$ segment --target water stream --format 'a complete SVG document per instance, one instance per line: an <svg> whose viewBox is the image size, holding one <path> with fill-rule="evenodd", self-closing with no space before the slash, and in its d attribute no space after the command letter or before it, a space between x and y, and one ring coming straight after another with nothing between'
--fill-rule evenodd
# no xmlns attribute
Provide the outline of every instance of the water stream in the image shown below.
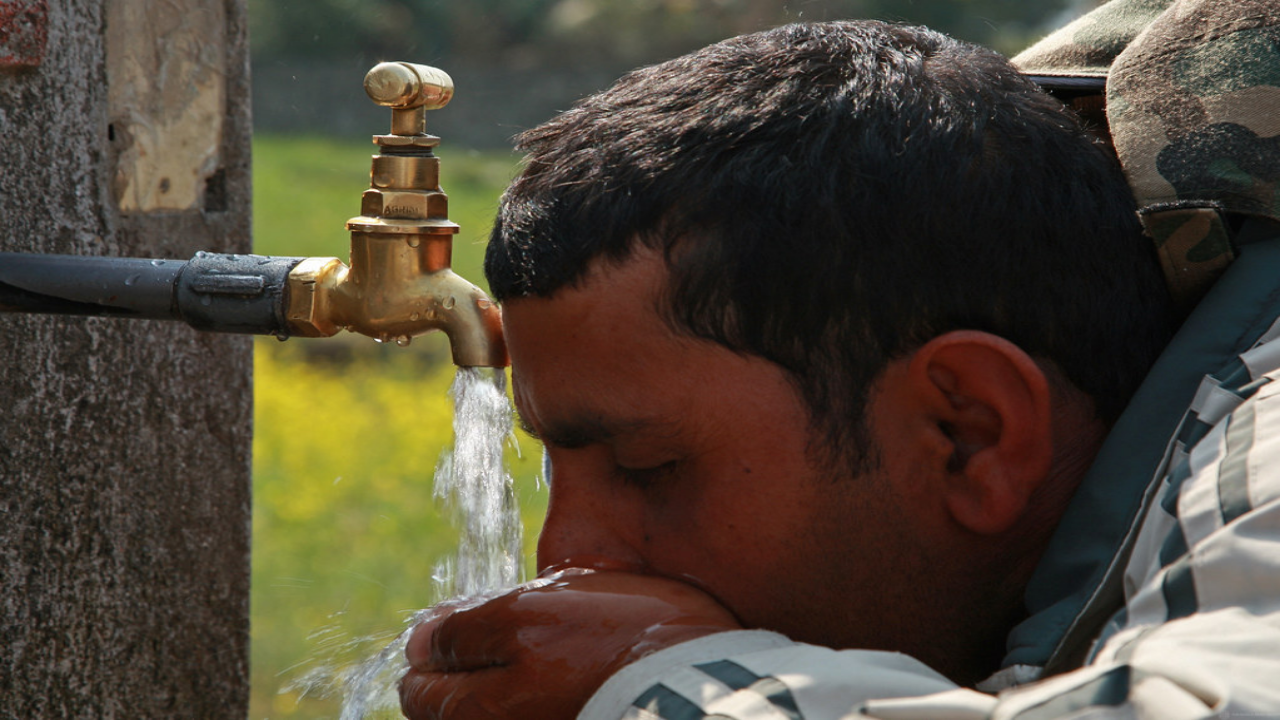
<svg viewBox="0 0 1280 720"><path fill-rule="evenodd" d="M454 446L443 453L436 467L434 491L458 528L460 537L456 554L435 567L436 599L476 598L521 582L522 529L511 478L503 459L503 447L513 436L512 410L506 395L506 378L504 369L460 368L449 393L454 405ZM370 717L400 717L396 684L407 668L403 649L413 627L430 613L430 607L415 614L401 633L366 662L339 670L326 667L313 670L286 688L322 692L338 689L343 697L341 720L357 720Z"/></svg>
<svg viewBox="0 0 1280 720"><path fill-rule="evenodd" d="M434 494L450 511L460 530L460 539L456 557L437 568L436 579L442 597L470 597L516 584L520 579L522 540L522 528L509 473L504 463L503 446L514 434L512 409L506 394L506 374L500 369L460 368L450 393L455 409L453 450L443 453L435 474Z"/></svg>

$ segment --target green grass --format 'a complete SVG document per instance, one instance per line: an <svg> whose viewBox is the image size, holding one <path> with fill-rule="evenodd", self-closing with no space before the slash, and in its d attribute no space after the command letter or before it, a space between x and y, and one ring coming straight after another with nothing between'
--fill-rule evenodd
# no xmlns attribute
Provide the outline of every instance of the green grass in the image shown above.
<svg viewBox="0 0 1280 720"><path fill-rule="evenodd" d="M256 135L253 142L254 220L255 251L261 254L348 257L349 237L344 228L345 221L359 214L361 193L369 187L370 159L376 148L367 138L344 140L313 136ZM436 153L441 159L441 186L449 195L451 219L462 226L454 245L454 270L484 287L481 269L483 253L500 193L515 172L517 160L515 154L452 148L445 141Z"/></svg>
<svg viewBox="0 0 1280 720"><path fill-rule="evenodd" d="M369 636L388 637L400 630L407 614L436 600L431 574L437 560L453 553L457 536L432 496L431 477L441 450L450 443L452 414L446 392L453 375L442 338L418 340L408 348L380 345L366 338L278 341L262 338L256 345L252 618L251 719L337 717L338 702L283 689L309 669L328 662L355 662L376 648L375 643L346 648L346 641ZM254 140L255 251L266 254L347 256L344 221L358 212L360 192L367 186L370 145L326 139L261 136ZM515 168L514 158L503 155L442 151L442 177L451 199L451 218L464 226L455 248L455 268L477 283L483 243L498 195ZM545 492L534 487L540 452L534 440L521 436L522 459L509 452L526 523L526 546L531 549L545 506Z"/></svg>

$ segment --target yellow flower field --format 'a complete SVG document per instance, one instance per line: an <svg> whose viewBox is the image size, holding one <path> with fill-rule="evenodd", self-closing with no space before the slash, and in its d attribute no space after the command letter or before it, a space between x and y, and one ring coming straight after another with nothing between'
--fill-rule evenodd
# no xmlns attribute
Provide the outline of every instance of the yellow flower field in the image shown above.
<svg viewBox="0 0 1280 720"><path fill-rule="evenodd" d="M451 407L446 394L454 373L443 336L428 336L403 349L359 337L280 342L260 337L255 346L255 389L251 719L337 717L339 702L286 689L306 672L323 665L357 662L399 631L407 614L435 600L432 572L437 561L455 551L456 534L432 495L432 475L441 451L451 442ZM279 255L347 255L343 222L358 211L360 194L367 185L369 146L318 138L255 138L255 252ZM514 159L505 155L442 151L442 177L451 201L451 218L464 226L455 247L455 269L478 284L483 243L498 194L514 170ZM520 436L521 457L508 451L526 526L526 547L531 549L545 504L545 492L535 486L542 451L533 440ZM378 641L351 643L372 635Z"/></svg>

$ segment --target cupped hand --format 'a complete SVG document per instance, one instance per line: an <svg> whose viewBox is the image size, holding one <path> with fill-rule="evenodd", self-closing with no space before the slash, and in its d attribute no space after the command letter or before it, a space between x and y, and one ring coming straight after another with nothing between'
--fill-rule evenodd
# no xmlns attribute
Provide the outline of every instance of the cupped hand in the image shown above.
<svg viewBox="0 0 1280 720"><path fill-rule="evenodd" d="M477 605L441 607L414 630L405 651L411 667L400 684L401 709L410 720L474 720L504 718L573 718L609 676L625 665L659 649L706 634L741 628L729 611L694 586L668 579L622 572L571 569L556 572Z"/></svg>

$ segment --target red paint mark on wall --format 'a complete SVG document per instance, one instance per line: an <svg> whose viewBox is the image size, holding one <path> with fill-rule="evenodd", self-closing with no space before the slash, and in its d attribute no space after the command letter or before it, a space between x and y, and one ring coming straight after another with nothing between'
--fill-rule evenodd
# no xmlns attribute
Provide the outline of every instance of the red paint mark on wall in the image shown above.
<svg viewBox="0 0 1280 720"><path fill-rule="evenodd" d="M47 0L0 0L0 68L36 67L44 60L47 42Z"/></svg>

